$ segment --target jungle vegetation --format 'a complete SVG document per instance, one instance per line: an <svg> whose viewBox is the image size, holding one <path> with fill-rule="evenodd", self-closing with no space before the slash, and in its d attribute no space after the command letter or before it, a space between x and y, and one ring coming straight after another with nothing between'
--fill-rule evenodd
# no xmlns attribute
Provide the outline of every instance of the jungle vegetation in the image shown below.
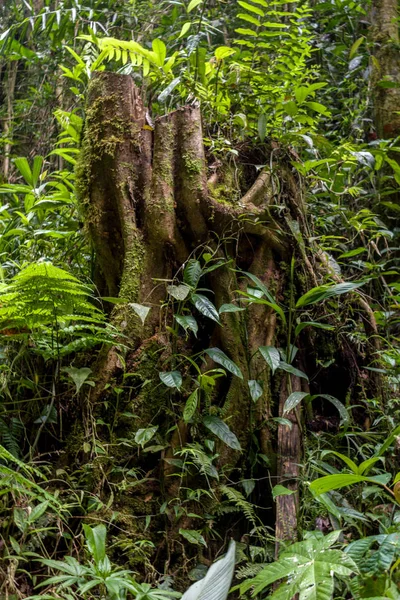
<svg viewBox="0 0 400 600"><path fill-rule="evenodd" d="M5 0L0 11L0 599L65 600L212 600L270 598L275 600L400 599L400 202L400 53L398 0L228 0Z"/></svg>

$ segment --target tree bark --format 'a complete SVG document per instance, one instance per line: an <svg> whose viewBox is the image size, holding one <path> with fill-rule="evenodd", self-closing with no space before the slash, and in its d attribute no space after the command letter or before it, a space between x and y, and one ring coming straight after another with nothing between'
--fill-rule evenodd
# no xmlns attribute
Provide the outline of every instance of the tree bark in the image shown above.
<svg viewBox="0 0 400 600"><path fill-rule="evenodd" d="M399 40L399 6L397 0L374 0L372 8L372 33L374 48L374 70L373 79L375 122L378 138L394 138L400 135L400 63Z"/></svg>
<svg viewBox="0 0 400 600"><path fill-rule="evenodd" d="M129 76L96 72L90 85L82 150L77 169L78 188L88 230L98 261L97 285L103 296L119 297L121 302L111 313L111 319L121 329L130 346L123 366L115 347L102 354L96 368L97 384L90 396L90 414L112 404L112 386L123 380L123 370L133 383L120 402L115 420L117 439L133 438L136 430L156 425L160 448L154 456L141 450L130 456L113 457L113 465L120 460L147 474L142 484L118 498L118 507L135 529L140 515L153 514L150 529L141 530L143 537L151 534L158 547L157 557L176 562L184 572L179 530L198 530L200 521L192 515L218 514L219 483L238 486L243 478L256 478L263 482L271 475L295 493L277 498L276 523L277 541L297 537L298 476L302 454L300 410L288 415L292 428L279 424L276 436L272 417L282 417L283 405L290 391L300 390L298 377L275 377L258 350L260 346L287 346L288 333L272 304L249 303L246 312L227 312L220 315L220 325L194 311L199 327L197 338L174 331L173 306L165 285L178 282L183 267L206 251L222 261L218 269L209 272L200 285L217 308L243 295L252 282L243 275L243 270L258 278L281 303L286 301L289 259L293 256L303 268L290 283L291 295L323 282L321 271L327 271L307 256L299 235L308 235L305 211L299 191L301 187L289 167L282 162L280 196L276 198L267 170L248 182L238 202L222 202L213 191L214 184L225 185L219 171L207 179L207 159L204 150L200 108L188 105L156 119L151 127L139 92ZM226 377L217 379L207 392L201 389L196 417L188 424L181 416L196 373L182 357L196 355L213 346L223 351L240 369L244 379L227 372ZM177 452L202 448L211 434L204 426L199 410L222 419L241 442L241 453L217 438L214 452L219 480L180 470ZM158 373L180 369L183 379L182 393L161 386ZM241 535L255 524L236 524L237 517L223 521L221 535ZM271 491L261 482L253 492L267 507L272 505ZM249 394L248 380L257 380L262 387L262 395L254 402ZM143 325L135 311L138 304L151 309ZM198 365L202 374L219 366L208 358ZM285 205L285 218L275 218L272 202ZM187 500L187 489L199 491L199 500ZM270 464L269 468L259 457L260 453ZM298 353L308 355L306 347ZM127 411L134 417L123 417Z"/></svg>

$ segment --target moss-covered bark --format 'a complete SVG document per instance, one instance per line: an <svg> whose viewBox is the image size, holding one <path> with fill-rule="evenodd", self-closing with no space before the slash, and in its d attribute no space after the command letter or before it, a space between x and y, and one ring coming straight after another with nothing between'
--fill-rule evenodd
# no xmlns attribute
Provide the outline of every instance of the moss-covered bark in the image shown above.
<svg viewBox="0 0 400 600"><path fill-rule="evenodd" d="M397 0L374 0L372 4L372 34L374 46L373 79L374 101L375 121L378 137L383 138L394 138L400 135L400 56L399 33L399 5Z"/></svg>
<svg viewBox="0 0 400 600"><path fill-rule="evenodd" d="M262 282L283 306L291 307L294 295L322 282L324 268L304 242L309 234L298 181L288 166L282 163L280 193L275 195L268 171L263 171L243 190L244 174L235 181L229 168L212 162L209 169L203 143L200 109L186 106L155 121L154 129L148 126L142 101L130 77L103 73L95 75L89 90L84 141L77 171L82 206L85 210L87 227L98 259L100 287L108 296L120 296L121 301L111 317L122 330L129 347L123 365L115 349L108 350L97 363L97 386L91 394L91 412L103 412L114 427L99 429L115 450L110 455L103 493L114 491L119 521L132 529L132 540L146 534L157 546L156 556L184 571L195 557L182 559L180 529L203 531L209 543L220 535L241 535L254 527L255 521L233 517L222 501L221 483L236 487L242 479L255 480L253 496L264 509L272 507L271 492L264 482L273 477L296 493L277 499L277 538L296 537L299 465L302 459L300 410L285 415L293 426L272 419L281 416L288 392L300 389L299 378L286 373L276 376L258 352L260 346L288 347L291 340L287 328L271 303L251 303L246 311L222 313L219 325L185 305L183 315L193 310L200 326L198 336L185 336L173 318L173 311L182 307L167 295L166 286L190 259L207 251L224 263L201 280L200 286L216 307L230 303L252 283L242 275L248 271ZM196 374L187 358L211 347L219 348L240 368L243 379L228 373L199 394L199 409L189 423L181 417ZM240 441L242 451L235 450L213 436L201 423L203 414L213 415L223 420ZM179 369L183 377L182 393L161 385L158 372ZM135 432L147 427L158 427L150 450L135 444ZM192 454L201 451L214 456L211 475ZM318 372L316 362L300 342L299 360ZM264 392L253 402L247 381L257 378ZM151 309L143 326L132 306L133 302ZM120 470L136 473L140 481L129 488ZM202 362L197 360L202 373L219 366L207 358ZM200 545L198 552L200 562L206 551ZM281 206L275 218L272 204ZM117 405L112 388L119 388ZM297 270L288 268L293 256ZM232 202L226 197L235 185ZM136 450L126 455L124 445ZM118 490L119 476L125 487ZM178 453L187 450L186 459Z"/></svg>

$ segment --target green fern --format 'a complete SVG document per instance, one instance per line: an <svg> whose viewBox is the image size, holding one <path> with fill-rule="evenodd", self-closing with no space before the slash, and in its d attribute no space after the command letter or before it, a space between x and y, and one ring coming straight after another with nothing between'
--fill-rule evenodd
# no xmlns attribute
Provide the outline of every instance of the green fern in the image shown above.
<svg viewBox="0 0 400 600"><path fill-rule="evenodd" d="M257 527L257 518L253 506L250 502L246 500L242 493L234 488L222 485L220 487L221 492L228 498L230 502L234 504L236 508L242 512L250 523L255 527Z"/></svg>
<svg viewBox="0 0 400 600"><path fill-rule="evenodd" d="M18 418L12 417L8 423L2 418L0 418L0 440L3 446L16 458L20 458L20 442L24 428L22 423Z"/></svg>
<svg viewBox="0 0 400 600"><path fill-rule="evenodd" d="M9 284L3 284L0 290L0 332L8 339L16 339L33 338L35 348L46 358L56 355L69 353L101 343L116 343L117 331L106 323L104 313L94 305L91 289L69 273L47 262L30 264L13 277Z"/></svg>

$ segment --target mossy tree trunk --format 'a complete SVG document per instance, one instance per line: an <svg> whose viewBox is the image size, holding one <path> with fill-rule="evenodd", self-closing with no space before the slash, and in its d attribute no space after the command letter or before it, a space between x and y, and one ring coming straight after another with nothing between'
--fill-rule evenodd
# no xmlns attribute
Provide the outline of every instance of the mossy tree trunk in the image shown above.
<svg viewBox="0 0 400 600"><path fill-rule="evenodd" d="M378 138L397 138L400 134L400 61L399 38L399 5L398 0L374 0L372 4L372 35L374 46L374 74L373 78L375 122Z"/></svg>
<svg viewBox="0 0 400 600"><path fill-rule="evenodd" d="M290 392L309 390L296 373L272 369L258 351L260 347L291 349L293 342L300 349L291 366L318 373L318 351L312 344L331 345L331 358L339 357L344 380L341 399L344 403L351 366L334 335L307 330L296 341L293 337L295 299L309 287L323 283L325 265L317 251L310 251L306 242L308 235L301 183L282 154L279 191L268 171L242 170L241 183L228 189L229 169L205 157L200 109L189 105L157 119L152 127L139 93L130 77L101 72L94 77L89 90L83 146L77 173L81 200L98 264L97 283L102 295L121 298L110 316L120 328L129 347L123 363L117 349L113 347L98 359L97 384L89 399L90 414L102 412L115 426L96 431L114 444L102 494L116 493L117 525L127 530L129 523L138 538L151 538L158 549L152 560L165 561L163 569L173 568L179 573L194 565L195 557L186 557L181 531L201 532L209 543L250 532L250 539L276 520L276 539L296 538L303 422L300 405L284 416L283 407ZM193 275L191 285L217 307L234 302L251 286L268 289L260 303L250 302L244 311L225 312L211 319L197 310L193 290L182 302L167 293L167 284L182 282L182 270L195 258L205 274L199 284ZM225 377L207 379L205 373L217 366L203 350L218 347L240 370L242 378L227 370ZM203 416L214 416L225 423L240 442L241 452L217 438L204 425ZM195 387L196 370L192 362L197 362L201 383L196 411L189 420L182 417L186 400ZM230 490L236 494L236 509L247 511L250 499L263 510L243 521L241 514L228 512L224 498L233 501ZM159 372L180 371L184 382L180 391L161 384ZM137 430L158 426L152 442L139 450L133 441ZM178 327L174 315L189 316L189 310L199 326L197 336ZM136 473L137 481L121 486L114 465ZM295 493L272 500L270 481L288 487ZM251 397L248 380L258 380L262 393ZM151 308L143 325L138 315L138 305ZM317 376L312 391L331 393ZM266 148L259 149L255 163L268 162ZM283 320L270 296L287 309ZM208 559L204 548L200 562ZM126 445L136 448L130 455ZM181 449L188 451L183 462Z"/></svg>

